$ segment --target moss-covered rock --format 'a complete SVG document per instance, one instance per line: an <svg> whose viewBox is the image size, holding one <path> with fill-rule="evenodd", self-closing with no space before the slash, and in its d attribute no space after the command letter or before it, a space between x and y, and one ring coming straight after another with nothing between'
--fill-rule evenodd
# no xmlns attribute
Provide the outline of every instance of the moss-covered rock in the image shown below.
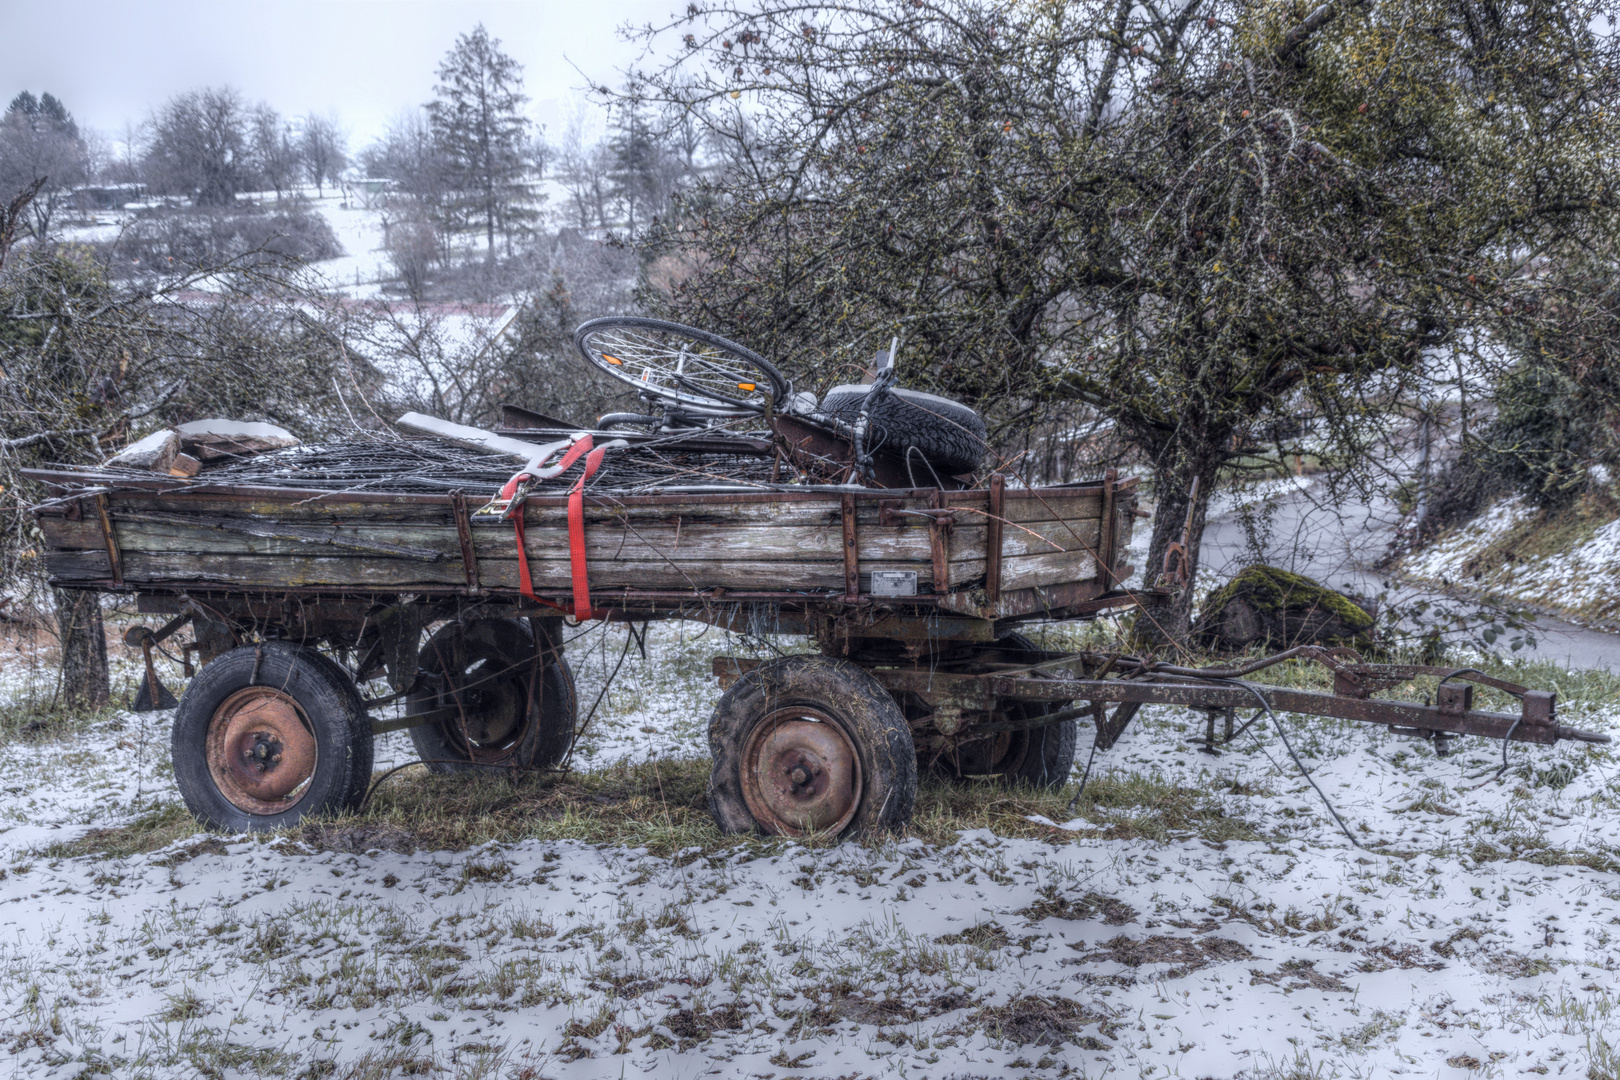
<svg viewBox="0 0 1620 1080"><path fill-rule="evenodd" d="M1365 652L1373 647L1374 613L1353 598L1299 574L1264 565L1254 565L1243 570L1208 598L1193 629L1194 640L1209 648L1235 651L1255 646L1287 648L1303 644L1346 645Z"/></svg>

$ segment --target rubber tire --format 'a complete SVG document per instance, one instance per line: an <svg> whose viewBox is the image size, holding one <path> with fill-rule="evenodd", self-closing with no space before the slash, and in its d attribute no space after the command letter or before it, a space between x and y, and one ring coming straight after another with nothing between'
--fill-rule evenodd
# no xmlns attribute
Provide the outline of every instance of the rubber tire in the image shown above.
<svg viewBox="0 0 1620 1080"><path fill-rule="evenodd" d="M986 452L987 429L984 421L973 409L952 400L912 390L891 388L869 415L867 449L905 458L912 446L926 458L941 478L974 472L981 464ZM854 425L871 387L864 385L841 385L827 392L821 403L822 411ZM927 468L912 455L914 470Z"/></svg>
<svg viewBox="0 0 1620 1080"><path fill-rule="evenodd" d="M1078 720L1069 720L1055 725L1011 733L1013 740L1009 745L1009 753L1015 752L1019 739L1024 742L1023 758L1015 769L998 774L1000 782L1012 785L1023 784L1045 789L1059 788L1068 782L1075 763L1078 739ZM1020 720L1069 708L1071 702L1015 703L1006 710ZM1019 651L1036 651L1036 647L1025 635L1014 633L1000 638L997 643L1001 648ZM934 762L933 773L953 782L970 782L968 777L961 775L951 763L942 756Z"/></svg>
<svg viewBox="0 0 1620 1080"><path fill-rule="evenodd" d="M263 832L292 826L309 817L338 813L358 807L370 784L373 762L373 739L370 720L353 679L337 663L312 648L280 642L268 642L258 645L241 646L214 657L192 680L179 701L171 736L171 757L178 787L189 810L207 829L226 833ZM313 726L317 749L316 767L307 790L295 806L277 815L256 815L239 809L221 794L208 769L206 743L208 727L217 708L228 696L250 685L272 685L293 697Z"/></svg>
<svg viewBox="0 0 1620 1080"><path fill-rule="evenodd" d="M741 753L752 731L762 719L781 708L798 704L812 707L837 721L857 751L863 779L862 799L841 835L868 839L903 830L914 813L917 787L916 751L905 716L890 694L867 672L847 661L818 656L794 655L771 660L747 672L722 695L709 722L709 741L713 762L709 794L710 812L723 833L761 832L743 797L741 776Z"/></svg>
<svg viewBox="0 0 1620 1080"><path fill-rule="evenodd" d="M575 348L592 368L640 390L639 382L620 369L599 363L586 346L585 339L592 331L612 326L648 329L684 335L730 353L758 370L768 384L773 405L786 399L791 388L789 382L774 365L753 351L735 342L704 330L665 320L632 316L608 316L588 321L577 328L574 337ZM711 398L716 404L731 407L751 407L739 400ZM696 397L704 396L695 391L683 389L683 393Z"/></svg>
<svg viewBox="0 0 1620 1080"><path fill-rule="evenodd" d="M509 764L522 768L550 768L565 758L573 740L578 700L571 671L559 654L543 673L539 706L541 720L514 751ZM506 771L507 765L475 763L444 727L435 723L408 729L415 749L432 773L443 775L473 772ZM530 629L517 619L478 619L462 624L468 643L482 643L514 660L532 655L536 643ZM432 636L419 654L418 670L430 674L442 674L436 644L442 642L444 654L449 655L449 641L456 629L454 624L444 626ZM437 694L420 692L410 695L407 706L408 716L430 711L437 707ZM529 709L535 708L534 693L530 687Z"/></svg>

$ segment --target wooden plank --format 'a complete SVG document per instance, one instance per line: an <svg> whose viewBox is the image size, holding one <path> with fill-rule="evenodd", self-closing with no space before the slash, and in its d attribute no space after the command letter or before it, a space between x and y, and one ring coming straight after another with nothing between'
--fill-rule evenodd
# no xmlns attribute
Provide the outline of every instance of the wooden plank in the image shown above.
<svg viewBox="0 0 1620 1080"><path fill-rule="evenodd" d="M1081 551L1032 555L1003 559L1001 588L1008 591L1038 586L1090 581L1097 579L1097 560L1091 552Z"/></svg>
<svg viewBox="0 0 1620 1080"><path fill-rule="evenodd" d="M622 519L597 524L587 530L587 555L590 560L671 558L680 562L729 561L741 554L756 562L826 559L843 561L842 529L830 526L804 528L708 526L665 522L628 524ZM227 534L211 529L164 523L113 520L123 550L303 556L342 554L318 545L282 538ZM1006 528L1002 542L1003 559L1056 553L1053 543L1067 551L1096 545L1099 521L1049 522ZM385 523L329 526L335 534L363 543L369 541L434 549L453 561L462 562L460 538L450 519L434 525L392 525ZM900 527L874 525L859 529L856 546L862 557L888 562L932 562L930 528L918 519L919 524ZM57 549L105 548L97 522L48 517L39 519L49 545ZM952 547L951 585L960 583L965 577L963 563L984 567L985 525L958 525ZM508 524L476 525L471 532L475 560L515 557L514 538ZM530 527L528 549L533 559L567 559L567 534L560 517L555 528Z"/></svg>
<svg viewBox="0 0 1620 1080"><path fill-rule="evenodd" d="M1115 532L1114 509L1115 503L1114 488L1118 470L1110 468L1105 471L1103 490L1099 540L1097 546L1097 577L1101 580L1107 580L1111 577L1114 560L1114 542Z"/></svg>
<svg viewBox="0 0 1620 1080"><path fill-rule="evenodd" d="M379 529L359 530L343 530L334 525L298 525L241 516L178 514L156 511L124 514L118 521L122 528L137 528L147 525L163 526L207 535L244 536L285 541L315 549L326 547L351 550L363 554L437 562L447 554L438 548L406 545L397 542L397 532L385 532Z"/></svg>
<svg viewBox="0 0 1620 1080"><path fill-rule="evenodd" d="M680 526L678 542L675 527L667 525L628 527L621 521L587 529L587 557L594 561L628 557L649 559L667 556L681 562L725 561L744 554L752 561L843 560L842 532L832 527L805 528ZM114 519L120 546L127 551L278 555L336 555L342 552L291 539L234 534L176 524ZM1096 544L1098 521L1069 523L1046 523L1006 528L1002 545L1003 559L1056 552L1054 543L1066 551ZM334 534L361 543L370 541L433 549L458 563L464 558L456 528L448 521L434 526L344 525L335 527ZM905 562L932 562L930 529L926 524L860 528L856 546L864 558ZM39 522L52 549L105 549L98 523L43 517ZM952 550L951 583L962 581L961 563L985 564L986 526L956 526ZM515 540L509 524L475 526L470 532L475 560L515 557ZM533 559L567 558L567 530L560 525L554 528L528 528L528 551Z"/></svg>
<svg viewBox="0 0 1620 1080"><path fill-rule="evenodd" d="M397 588L415 585L453 585L464 588L464 574L460 565L451 561L432 563L398 559L320 555L283 555L265 556L216 553L168 553L130 552L126 559L126 579L136 583L217 583L248 590L270 589L319 585L361 588Z"/></svg>
<svg viewBox="0 0 1620 1080"><path fill-rule="evenodd" d="M1095 520L1102 516L1102 499L1100 490L1083 495L1055 494L1050 491L1022 492L1009 490L1004 493L1004 516L1009 522L1026 523L1062 520Z"/></svg>
<svg viewBox="0 0 1620 1080"><path fill-rule="evenodd" d="M663 526L647 532L618 523L587 528L587 560L670 558L682 562L728 561L742 555L754 561L843 560L842 530L832 527L800 528L685 526ZM127 520L115 525L124 548L154 552L203 552L267 555L339 555L343 551L286 537L262 537L166 523ZM462 562L461 539L451 522L435 527L342 526L334 534L360 542L381 537L440 552L444 559ZM927 530L877 530L863 530L858 545L889 561L926 560L929 556ZM474 561L515 557L515 536L510 524L470 529ZM527 528L527 550L532 558L568 559L567 528ZM58 529L57 535L75 542L56 547L82 546L83 530Z"/></svg>
<svg viewBox="0 0 1620 1080"><path fill-rule="evenodd" d="M315 586L363 589L406 589L416 586L464 586L463 570L458 564L325 556L266 556L176 553L128 553L125 562L126 581L135 584L181 584L204 583L252 591ZM842 560L799 564L786 573L782 564L736 560L723 564L705 564L700 577L684 567L660 561L626 561L589 567L591 588L707 590L718 587L746 590L819 590L844 593L846 582ZM64 581L106 580L109 575L105 552L54 552L47 556L48 571ZM569 563L563 560L530 563L535 588L566 593L571 587ZM515 559L480 563L480 580L485 589L518 589L518 567ZM863 561L862 581L868 586L871 570L916 569L916 565Z"/></svg>
<svg viewBox="0 0 1620 1080"><path fill-rule="evenodd" d="M115 521L123 514L149 512L237 516L296 526L301 524L373 526L388 524L449 525L455 517L449 496L439 503L378 504L343 498L277 501L189 494L150 495L120 492L110 495L109 510ZM626 521L639 528L660 521L683 521L683 528L695 525L827 525L841 524L841 497L835 495L815 501L725 503L695 499L659 505L626 505L587 497L586 526ZM1100 500L1060 497L1048 507L1010 499L1005 516L1011 521L1029 524L1057 521L1054 510L1071 523L1100 517ZM564 525L567 505L531 500L525 509L527 526ZM950 492L949 504L966 508L958 516L958 525L984 524L988 496L965 500ZM863 527L878 525L880 494L856 496L856 521ZM904 509L927 509L931 502L926 497L900 500ZM482 496L468 499L470 510L484 505ZM475 530L488 519L473 516Z"/></svg>
<svg viewBox="0 0 1620 1080"><path fill-rule="evenodd" d="M36 520L48 546L52 549L105 549L99 522L83 519L75 520L53 515L39 515Z"/></svg>
<svg viewBox="0 0 1620 1080"><path fill-rule="evenodd" d="M952 526L944 521L929 525L930 555L932 570L933 589L936 594L948 591L950 570L950 542L952 531ZM932 509L943 509L946 505L943 491L936 491L930 499Z"/></svg>
<svg viewBox="0 0 1620 1080"><path fill-rule="evenodd" d="M65 582L102 581L111 579L111 566L106 549L75 551L47 551L44 556L46 571L51 578Z"/></svg>
<svg viewBox="0 0 1620 1080"><path fill-rule="evenodd" d="M1100 521L1094 518L1089 520L1004 524L1002 532L1001 550L1003 559L1010 557L1096 548ZM952 560L968 557L984 559L990 529L982 518L978 524L957 525L954 531L958 540L952 544Z"/></svg>

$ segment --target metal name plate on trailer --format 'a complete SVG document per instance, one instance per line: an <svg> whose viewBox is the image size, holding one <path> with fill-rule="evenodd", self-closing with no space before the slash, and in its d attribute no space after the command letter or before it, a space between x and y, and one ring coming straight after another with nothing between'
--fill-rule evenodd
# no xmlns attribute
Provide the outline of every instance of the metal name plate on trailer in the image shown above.
<svg viewBox="0 0 1620 1080"><path fill-rule="evenodd" d="M870 595L882 597L905 596L916 596L918 575L916 571L873 570L871 576Z"/></svg>

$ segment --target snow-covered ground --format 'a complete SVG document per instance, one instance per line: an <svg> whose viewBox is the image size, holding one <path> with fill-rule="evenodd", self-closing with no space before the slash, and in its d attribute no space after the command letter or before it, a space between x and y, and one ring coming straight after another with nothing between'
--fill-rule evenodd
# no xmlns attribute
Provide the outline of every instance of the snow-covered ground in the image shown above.
<svg viewBox="0 0 1620 1080"><path fill-rule="evenodd" d="M1501 500L1478 517L1407 559L1403 569L1415 578L1451 585L1462 585L1507 599L1544 608L1552 608L1582 618L1610 623L1620 621L1620 519L1597 528L1590 537L1553 554L1527 556L1516 553L1504 563L1476 577L1463 571L1472 561L1538 516L1537 510L1522 499L1513 497Z"/></svg>
<svg viewBox="0 0 1620 1080"><path fill-rule="evenodd" d="M1498 746L1475 741L1444 761L1423 744L1347 724L1288 718L1296 746L1365 848L1349 846L1270 732L1214 759L1188 745L1202 718L1158 708L1100 760L1099 800L1079 833L1052 826L1037 840L970 831L938 847L913 839L867 847L740 841L663 854L572 840L491 844L463 851L318 850L284 839L190 837L148 855L70 857L54 844L133 821L178 801L164 762L168 715L122 714L70 740L0 746L0 1029L15 1076L626 1076L1493 1076L1615 1076L1620 984L1620 783L1608 748L1513 749L1505 783L1469 779L1498 760ZM713 688L707 657L737 648L716 630L653 626L646 661L633 646L580 754L583 764L700 757ZM1154 794L1174 787L1204 800L1206 825L1198 832L1124 830ZM622 629L585 633L570 650L586 709L621 656ZM1565 722L1620 731L1620 708L1568 703ZM378 765L410 759L404 735L385 736Z"/></svg>
<svg viewBox="0 0 1620 1080"><path fill-rule="evenodd" d="M314 264L318 271L332 287L352 297L368 299L381 296L381 283L391 281L397 276L384 248L385 234L382 213L345 200L337 189L332 189L324 198L311 191L306 194L312 205L325 218L343 249L343 255Z"/></svg>

